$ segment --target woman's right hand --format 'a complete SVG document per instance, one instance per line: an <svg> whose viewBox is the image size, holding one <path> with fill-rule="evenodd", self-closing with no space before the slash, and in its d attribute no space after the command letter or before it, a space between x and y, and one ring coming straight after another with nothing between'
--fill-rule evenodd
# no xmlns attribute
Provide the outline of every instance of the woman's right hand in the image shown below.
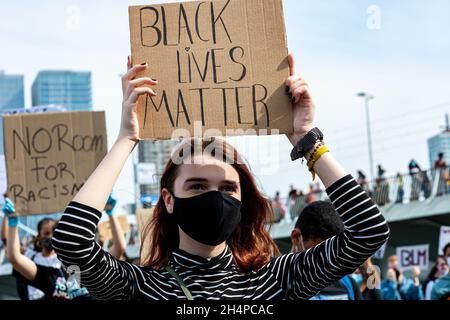
<svg viewBox="0 0 450 320"><path fill-rule="evenodd" d="M123 97L121 126L119 136L119 138L125 138L136 142L139 141L139 126L137 112L137 102L139 97L147 94L151 96L156 96L156 92L149 86L155 86L158 82L148 77L144 77L136 79L137 74L144 71L148 68L148 63L132 66L130 56L128 56L128 61L127 65L128 71L122 78L122 85Z"/></svg>
<svg viewBox="0 0 450 320"><path fill-rule="evenodd" d="M5 203L2 209L3 214L4 213L8 220L8 226L11 227L17 227L17 226L19 222L18 216L15 213L15 207L13 202L8 198L6 198L5 201Z"/></svg>

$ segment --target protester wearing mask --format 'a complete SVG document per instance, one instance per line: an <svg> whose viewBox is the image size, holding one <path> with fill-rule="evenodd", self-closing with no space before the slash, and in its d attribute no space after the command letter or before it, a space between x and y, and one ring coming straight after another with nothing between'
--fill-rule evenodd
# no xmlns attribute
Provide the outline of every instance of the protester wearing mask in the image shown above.
<svg viewBox="0 0 450 320"><path fill-rule="evenodd" d="M421 271L419 267L417 266L412 268L412 278L404 277L403 274L399 283L399 290L403 300L410 300L414 301L423 300L424 296L421 284L419 279Z"/></svg>
<svg viewBox="0 0 450 320"><path fill-rule="evenodd" d="M450 273L447 267L447 273L439 279L437 280L432 289L431 294L431 300L446 300L450 299ZM448 243L444 248L444 257L445 257L447 261L447 266L450 261L450 243Z"/></svg>
<svg viewBox="0 0 450 320"><path fill-rule="evenodd" d="M56 223L56 221L49 219L45 219L40 222L38 226L39 233L37 239L37 244L41 247L41 252L36 253L33 257L28 257L21 253L17 225L18 227L18 218L15 214L15 208L13 203L8 197L2 210L8 219L7 253L8 259L16 272L16 277L18 277L28 285L41 290L39 291L31 289L28 292L28 299L43 299L47 300L54 299L63 299L88 298L88 291L84 288L80 288L76 281L66 281L67 275L64 270L53 249L51 240Z"/></svg>
<svg viewBox="0 0 450 320"><path fill-rule="evenodd" d="M398 289L398 285L396 272L393 268L389 268L386 275L386 279L381 282L381 293L384 300L402 300L400 293Z"/></svg>
<svg viewBox="0 0 450 320"><path fill-rule="evenodd" d="M331 203L322 201L318 201L307 206L301 213L295 225L294 229L291 233L292 253L302 252L318 245L330 237L340 234L344 231L344 226L340 217ZM362 296L358 285L354 279L346 275L341 279L330 285L311 298L310 300L362 300Z"/></svg>
<svg viewBox="0 0 450 320"><path fill-rule="evenodd" d="M398 259L396 255L388 257L388 268L393 269L395 273L396 277L396 281L398 288L398 290L401 296L402 300L413 300L411 301L423 300L424 296L420 282L419 278L421 271L419 267L412 267L412 278L405 277L402 271L398 266Z"/></svg>
<svg viewBox="0 0 450 320"><path fill-rule="evenodd" d="M438 256L436 263L431 270L426 280L423 285L423 290L425 293L425 300L431 300L431 294L433 287L437 280L446 275L449 271L449 265L448 267L447 261L444 256Z"/></svg>
<svg viewBox="0 0 450 320"><path fill-rule="evenodd" d="M379 273L379 269L372 263L371 259L368 259L363 265L358 268L354 274L352 275L359 286L360 290L362 294L363 300L383 300L383 298L380 290L381 282L381 278Z"/></svg>
<svg viewBox="0 0 450 320"><path fill-rule="evenodd" d="M115 144L66 209L53 237L55 250L65 265L77 265L81 270L81 280L98 299L284 299L308 299L325 287L353 271L386 242L389 232L387 224L377 208L356 182L321 145L322 137L317 128L313 130L314 105L307 83L293 71L293 57L289 56L292 76L287 80L287 93L293 104L294 133L290 138L293 145L301 144L292 151L292 160L311 156L310 169L318 175L324 184L346 227L344 232L305 252L280 255L266 228L272 217L270 201L258 191L254 178L236 150L221 139L191 139L180 144L167 164L161 178L160 199L154 208L152 220L142 240L149 242L149 251L141 251L142 267L115 260L94 242L95 229L110 192L127 159L139 140L139 128L136 102L140 96L156 95L152 88L157 82L149 78L134 78L147 68L147 64L132 66L129 60L129 70L123 78L124 97L121 129Z"/></svg>

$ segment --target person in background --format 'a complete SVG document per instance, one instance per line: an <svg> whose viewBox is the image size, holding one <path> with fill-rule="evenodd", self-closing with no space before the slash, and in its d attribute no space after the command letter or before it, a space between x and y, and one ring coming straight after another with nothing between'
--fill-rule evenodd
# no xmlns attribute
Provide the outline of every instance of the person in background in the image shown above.
<svg viewBox="0 0 450 320"><path fill-rule="evenodd" d="M449 267L447 263L447 261L444 256L438 256L437 259L436 263L431 270L426 280L423 284L423 290L425 293L425 300L431 300L431 294L433 287L437 280L446 275L449 271Z"/></svg>
<svg viewBox="0 0 450 320"><path fill-rule="evenodd" d="M431 294L431 300L449 300L450 298L450 271L447 271L447 273L439 279L437 280L432 289ZM445 245L443 252L444 252L444 256L447 262L447 265L450 266L450 243L449 243Z"/></svg>
<svg viewBox="0 0 450 320"><path fill-rule="evenodd" d="M383 300L380 288L381 288L381 277L379 273L379 269L375 266L373 264L370 258L362 265L358 268L352 276L353 278L359 286L362 296L363 300Z"/></svg>
<svg viewBox="0 0 450 320"><path fill-rule="evenodd" d="M288 214L290 215L286 214L286 216L290 221L293 219L292 212L296 202L298 196L298 192L291 184L290 188L291 188L288 194L288 196L286 202L286 213L290 213Z"/></svg>
<svg viewBox="0 0 450 320"><path fill-rule="evenodd" d="M340 234L344 231L344 226L340 217L331 203L323 201L317 201L307 206L301 213L296 222L295 227L291 233L291 254L308 250L318 245L330 237ZM347 275L340 280L327 287L309 300L363 300L357 282Z"/></svg>
<svg viewBox="0 0 450 320"><path fill-rule="evenodd" d="M392 255L388 257L388 269L392 269L394 270L396 274L396 278L398 278L400 274L400 272L398 266L398 259L396 255Z"/></svg>
<svg viewBox="0 0 450 320"><path fill-rule="evenodd" d="M360 170L358 170L357 173L357 181L360 186L369 194L370 192L369 188L369 184L366 175Z"/></svg>
<svg viewBox="0 0 450 320"><path fill-rule="evenodd" d="M381 294L383 299L386 300L402 300L400 293L398 289L398 285L396 272L393 268L389 268L386 275L386 279L381 282Z"/></svg>
<svg viewBox="0 0 450 320"><path fill-rule="evenodd" d="M420 268L416 267L413 267L412 272L412 278L404 277L403 273L398 266L398 260L396 255L393 255L388 258L388 268L393 270L395 274L395 281L397 285L397 288L401 296L402 300L423 300L423 292L420 283L419 279L420 273Z"/></svg>
<svg viewBox="0 0 450 320"><path fill-rule="evenodd" d="M114 215L114 211L117 203L117 200L110 195L107 201L105 208L105 212L108 216L112 234L112 245L108 248L108 252L115 258L119 260L125 261L125 256L124 256L126 248L126 243L123 230L119 221L116 215Z"/></svg>
<svg viewBox="0 0 450 320"><path fill-rule="evenodd" d="M410 300L414 301L423 300L424 296L421 284L419 278L421 271L419 267L415 266L412 269L412 278L405 277L401 273L399 280L399 290L403 300Z"/></svg>
<svg viewBox="0 0 450 320"><path fill-rule="evenodd" d="M411 177L411 188L410 201L415 201L419 200L421 185L421 180L420 173L422 170L418 164L413 158L408 165L409 171L409 173Z"/></svg>
<svg viewBox="0 0 450 320"><path fill-rule="evenodd" d="M310 204L316 201L317 201L316 195L315 192L314 186L313 184L309 184L309 187L308 192L306 198L307 205L308 204Z"/></svg>
<svg viewBox="0 0 450 320"><path fill-rule="evenodd" d="M377 176L375 190L374 194L375 196L376 203L381 206L383 206L389 203L389 184L385 176L384 177L386 170L381 166L383 165L378 165L377 168Z"/></svg>
<svg viewBox="0 0 450 320"><path fill-rule="evenodd" d="M286 215L286 210L280 198L280 193L281 192L277 191L275 196L272 202L272 205L274 217L274 223L277 223L284 219Z"/></svg>
<svg viewBox="0 0 450 320"><path fill-rule="evenodd" d="M396 179L397 185L397 196L396 203L403 203L404 191L404 185L403 176L400 174L402 173L397 173Z"/></svg>
<svg viewBox="0 0 450 320"><path fill-rule="evenodd" d="M292 221L296 221L299 216L301 212L306 206L307 205L306 200L306 196L301 189L298 194L295 196L295 200L293 205L290 209L291 222Z"/></svg>
<svg viewBox="0 0 450 320"><path fill-rule="evenodd" d="M421 188L425 199L428 199L431 195L432 188L431 184L427 171L421 171L420 176L421 174Z"/></svg>
<svg viewBox="0 0 450 320"><path fill-rule="evenodd" d="M84 288L80 288L75 279L70 279L64 270L53 249L52 244L52 236L57 224L55 220L51 219L43 219L38 226L39 231L38 240L43 252L38 253L31 259L21 253L18 232L17 228L18 224L18 218L15 214L15 208L13 202L7 197L2 211L8 217L7 256L14 269L26 281L28 285L36 288L43 292L44 296L38 297L33 297L29 296L30 299L43 299L47 300L62 299L72 300L89 298L88 291Z"/></svg>
<svg viewBox="0 0 450 320"><path fill-rule="evenodd" d="M438 158L435 163L434 165L434 169L436 173L436 174L439 178L439 182L438 187L437 196L441 196L447 193L447 186L448 174L447 165L444 159L444 152L443 154L442 152L438 154Z"/></svg>

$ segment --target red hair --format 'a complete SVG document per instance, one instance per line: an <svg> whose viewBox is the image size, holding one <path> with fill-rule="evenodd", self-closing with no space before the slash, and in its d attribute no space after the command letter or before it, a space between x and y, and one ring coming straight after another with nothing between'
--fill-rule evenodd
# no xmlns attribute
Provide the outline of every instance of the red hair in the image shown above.
<svg viewBox="0 0 450 320"><path fill-rule="evenodd" d="M180 165L173 162L174 156L185 159L200 149L203 153L211 150L212 156L230 164L239 173L241 192L241 208L242 218L236 229L227 241L228 245L232 252L235 261L241 272L257 271L269 262L271 258L280 254L278 247L270 236L267 228L272 222L273 213L270 201L260 193L257 187L253 176L235 148L222 140L211 138L209 139L191 139L184 143L175 151L174 155L167 163L160 182L160 190L165 188L173 193L174 182ZM149 240L149 252L143 252L145 246L141 244L141 263L146 266L161 269L167 266L170 255L179 245L178 227L172 215L168 213L161 193L159 200L154 209L152 218L143 231L142 244Z"/></svg>

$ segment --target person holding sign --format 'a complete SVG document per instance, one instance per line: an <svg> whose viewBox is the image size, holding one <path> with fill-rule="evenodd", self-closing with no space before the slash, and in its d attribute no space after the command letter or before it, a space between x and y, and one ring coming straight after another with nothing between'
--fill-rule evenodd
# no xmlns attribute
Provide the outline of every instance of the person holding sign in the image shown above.
<svg viewBox="0 0 450 320"><path fill-rule="evenodd" d="M7 255L15 271L19 272L21 281L25 281L28 285L41 290L44 296L39 298L46 300L61 300L84 299L89 299L90 297L86 288L81 288L76 281L68 279L68 275L64 270L53 249L51 238L57 221L49 219L46 221L48 225L39 227L39 242L43 252L31 259L21 253L17 226L19 222L18 218L15 214L15 207L13 202L7 197L4 206L2 210L8 220ZM30 295L28 299L34 299Z"/></svg>
<svg viewBox="0 0 450 320"><path fill-rule="evenodd" d="M126 243L123 230L117 217L114 213L115 208L118 201L110 195L107 201L105 208L105 212L108 216L108 219L110 224L112 236L112 245L108 250L112 257L121 260L125 260L124 254L126 247Z"/></svg>
<svg viewBox="0 0 450 320"><path fill-rule="evenodd" d="M178 299L309 299L322 289L358 268L387 241L389 233L388 225L376 206L352 176L347 173L333 157L324 144L321 132L313 126L315 106L307 82L295 72L293 55L288 55L291 76L286 80L286 93L292 103L294 118L293 122L294 132L289 138L295 147L291 155L292 160L306 158L312 177L319 176L344 224L345 231L304 252L281 255L266 229L272 215L270 203L258 190L253 176L237 151L226 142L216 138L187 140L182 143L168 162L161 178L160 200L155 206L150 228L154 232L144 234L143 242L149 241L149 252L141 252L141 266L115 260L94 241L94 233L109 194L126 161L139 140L139 128L136 106L139 97L157 94L152 88L158 81L148 77L137 78L137 75L148 68L147 64L131 66L129 59L128 71L122 78L123 99L121 129L115 144L66 209L53 237L54 247L64 265L77 265L81 270L81 281L97 299L151 299L155 300Z"/></svg>

